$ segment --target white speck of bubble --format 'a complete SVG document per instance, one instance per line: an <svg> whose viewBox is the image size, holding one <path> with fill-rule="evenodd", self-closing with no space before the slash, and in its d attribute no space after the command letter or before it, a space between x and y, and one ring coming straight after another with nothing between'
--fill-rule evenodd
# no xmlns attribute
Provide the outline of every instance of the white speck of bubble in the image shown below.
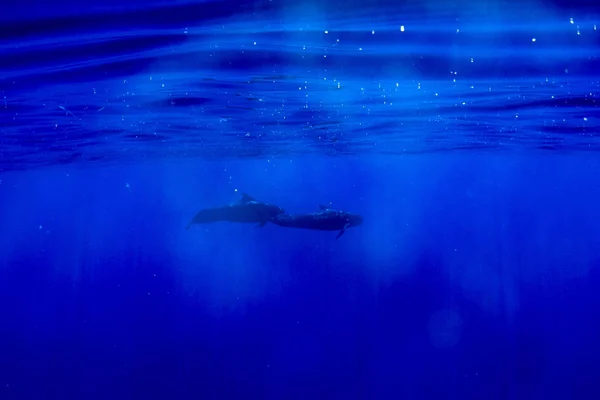
<svg viewBox="0 0 600 400"><path fill-rule="evenodd" d="M254 40L253 45L256 45L256 41L255 42Z"/></svg>
<svg viewBox="0 0 600 400"><path fill-rule="evenodd" d="M327 34L329 33L328 30L325 30L324 33Z"/></svg>
<svg viewBox="0 0 600 400"><path fill-rule="evenodd" d="M583 118L584 121L588 121L588 118L586 117Z"/></svg>
<svg viewBox="0 0 600 400"><path fill-rule="evenodd" d="M361 47L357 50L362 51L364 49Z"/></svg>
<svg viewBox="0 0 600 400"><path fill-rule="evenodd" d="M456 32L457 33L461 32L460 31L457 27Z"/></svg>
<svg viewBox="0 0 600 400"><path fill-rule="evenodd" d="M596 31L597 29L597 27L595 23L593 26L593 30Z"/></svg>
<svg viewBox="0 0 600 400"><path fill-rule="evenodd" d="M371 33L374 35L375 33L375 31L373 29Z"/></svg>
<svg viewBox="0 0 600 400"><path fill-rule="evenodd" d="M532 42L536 42L536 38L532 38Z"/></svg>
<svg viewBox="0 0 600 400"><path fill-rule="evenodd" d="M43 226L41 225L39 225L39 230L42 230L43 228Z"/></svg>
<svg viewBox="0 0 600 400"><path fill-rule="evenodd" d="M470 59L471 64L472 63L474 62L474 58L472 56Z"/></svg>
<svg viewBox="0 0 600 400"><path fill-rule="evenodd" d="M399 87L399 83L396 83L396 87Z"/></svg>
<svg viewBox="0 0 600 400"><path fill-rule="evenodd" d="M572 18L570 18L570 23L573 24L574 24L574 19Z"/></svg>
<svg viewBox="0 0 600 400"><path fill-rule="evenodd" d="M403 32L405 31L405 27L403 26L404 25L400 26L400 31Z"/></svg>

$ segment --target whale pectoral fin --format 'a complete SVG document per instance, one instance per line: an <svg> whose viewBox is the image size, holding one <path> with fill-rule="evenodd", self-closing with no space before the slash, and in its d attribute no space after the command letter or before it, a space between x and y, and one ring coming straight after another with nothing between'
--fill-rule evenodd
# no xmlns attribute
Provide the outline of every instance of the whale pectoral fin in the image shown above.
<svg viewBox="0 0 600 400"><path fill-rule="evenodd" d="M340 231L336 238L336 240L340 238L345 232L346 230L350 225L351 224L346 224Z"/></svg>

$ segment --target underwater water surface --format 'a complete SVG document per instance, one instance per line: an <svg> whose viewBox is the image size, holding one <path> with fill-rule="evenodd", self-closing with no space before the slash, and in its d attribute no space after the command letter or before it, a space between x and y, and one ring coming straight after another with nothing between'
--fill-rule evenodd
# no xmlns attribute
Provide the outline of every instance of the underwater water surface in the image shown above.
<svg viewBox="0 0 600 400"><path fill-rule="evenodd" d="M310 399L478 399L597 398L600 319L600 118L597 101L600 84L600 12L587 4L549 2L243 1L106 2L96 4L68 1L49 4L29 0L2 7L0 22L0 399L60 398L65 399ZM323 204L361 215L365 220L336 240L337 232L222 222L184 228L199 209L239 201L242 192L295 213L314 213Z"/></svg>

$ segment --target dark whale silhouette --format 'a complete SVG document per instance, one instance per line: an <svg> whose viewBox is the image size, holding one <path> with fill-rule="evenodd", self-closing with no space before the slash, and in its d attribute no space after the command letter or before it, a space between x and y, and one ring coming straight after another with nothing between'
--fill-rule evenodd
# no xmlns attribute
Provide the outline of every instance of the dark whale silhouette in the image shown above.
<svg viewBox="0 0 600 400"><path fill-rule="evenodd" d="M202 209L195 215L185 229L189 229L193 224L198 224L218 222L224 221L229 222L254 223L258 223L257 227L261 227L278 215L283 214L284 210L278 206L258 201L244 192L240 201L236 203L224 206Z"/></svg>
<svg viewBox="0 0 600 400"><path fill-rule="evenodd" d="M289 214L281 213L274 217L270 222L282 227L299 228L330 231L340 231L336 238L337 239L342 236L347 228L357 226L363 223L363 218L361 215L333 209L320 205L321 212L302 214Z"/></svg>

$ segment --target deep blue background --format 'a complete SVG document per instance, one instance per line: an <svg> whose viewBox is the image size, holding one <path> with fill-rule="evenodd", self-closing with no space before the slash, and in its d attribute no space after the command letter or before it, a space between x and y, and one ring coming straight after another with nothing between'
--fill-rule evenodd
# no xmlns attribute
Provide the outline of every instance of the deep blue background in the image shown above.
<svg viewBox="0 0 600 400"><path fill-rule="evenodd" d="M600 115L597 111L599 35L596 5L583 2L398 2L250 1L181 2L181 7L163 2L49 2L24 0L0 5L0 400L59 399L593 399L600 398L600 223ZM240 190L292 212L312 212L322 203L363 215L365 222L335 241L336 233L222 223L184 229L197 210L238 200Z"/></svg>
<svg viewBox="0 0 600 400"><path fill-rule="evenodd" d="M52 168L41 171L4 174L0 186L0 218L5 234L0 239L1 375L3 399L44 398L384 398L392 395L410 398L592 398L597 394L600 285L598 248L600 244L598 159L577 155L447 155L407 157L301 158L294 160L179 162L98 168ZM235 188L295 211L311 211L315 203L331 201L339 207L365 214L365 223L335 241L335 233L290 230L268 225L259 230L250 225L217 224L185 231L184 226L199 207L236 199Z"/></svg>

